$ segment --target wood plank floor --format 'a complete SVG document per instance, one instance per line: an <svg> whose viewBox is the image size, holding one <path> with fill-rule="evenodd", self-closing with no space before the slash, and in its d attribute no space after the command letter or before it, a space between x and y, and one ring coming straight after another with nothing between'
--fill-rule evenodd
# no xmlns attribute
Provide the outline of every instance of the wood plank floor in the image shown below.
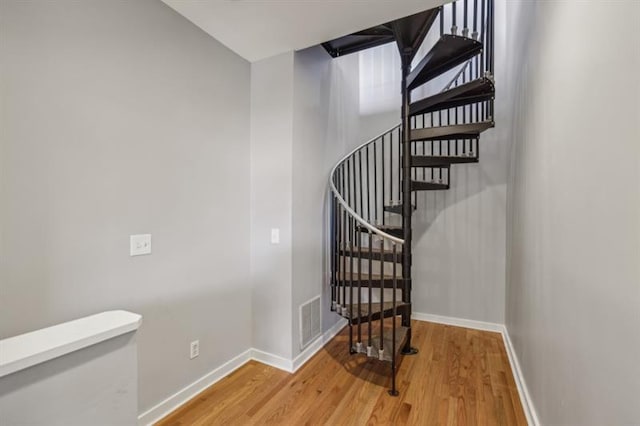
<svg viewBox="0 0 640 426"><path fill-rule="evenodd" d="M254 361L249 362L205 391L158 423L163 426L208 425L527 425L502 339L500 334L419 321L413 321L414 346L421 351L415 356L402 357L398 375L399 398L387 395L389 364L369 359L362 355L348 355L348 327L344 330L299 370L293 375Z"/></svg>

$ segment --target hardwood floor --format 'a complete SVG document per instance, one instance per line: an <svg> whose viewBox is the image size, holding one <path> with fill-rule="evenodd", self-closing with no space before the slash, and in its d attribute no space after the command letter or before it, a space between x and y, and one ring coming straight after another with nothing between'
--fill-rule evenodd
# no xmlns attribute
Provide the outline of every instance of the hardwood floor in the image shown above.
<svg viewBox="0 0 640 426"><path fill-rule="evenodd" d="M362 355L348 355L348 327L344 330L299 370L293 375L254 361L248 363L208 389L158 423L163 426L192 425L477 425L527 425L504 346L500 334L419 321L413 321L414 345L420 352L415 356L402 357L398 375L399 397L392 397L387 394L389 364L369 359Z"/></svg>

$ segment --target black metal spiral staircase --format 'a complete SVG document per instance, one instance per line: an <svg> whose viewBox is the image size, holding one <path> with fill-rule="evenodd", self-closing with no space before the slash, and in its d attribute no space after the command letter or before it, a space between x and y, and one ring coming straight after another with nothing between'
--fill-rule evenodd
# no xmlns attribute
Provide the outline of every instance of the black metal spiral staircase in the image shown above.
<svg viewBox="0 0 640 426"><path fill-rule="evenodd" d="M493 30L494 0L462 0L324 43L324 48L334 57L396 41L401 56L402 72L401 124L353 150L336 165L330 175L331 201L331 283L332 309L349 320L349 350L354 354L361 353L391 364L391 395L397 395L396 374L400 354L411 355L418 352L411 347L412 231L412 213L416 209L418 193L449 189L451 165L479 162L479 134L493 126L494 81ZM443 90L414 101L411 93L443 78L448 81ZM430 46L422 46L434 32L438 39ZM424 47L429 49L419 61L413 60Z"/></svg>

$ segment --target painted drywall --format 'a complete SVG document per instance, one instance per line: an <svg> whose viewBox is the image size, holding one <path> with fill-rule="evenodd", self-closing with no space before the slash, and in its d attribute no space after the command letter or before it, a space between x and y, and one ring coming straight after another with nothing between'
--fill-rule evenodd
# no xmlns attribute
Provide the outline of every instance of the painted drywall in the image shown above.
<svg viewBox="0 0 640 426"><path fill-rule="evenodd" d="M496 323L504 323L506 235L506 182L508 163L508 108L504 95L506 83L505 60L505 10L504 1L496 4L496 92L496 127L482 134L480 140L480 162L476 164L454 165L451 169L451 188L447 191L419 192L417 198L417 210L413 216L413 311L422 313ZM372 89L384 94L396 86L399 92L401 74L392 67L401 67L396 45L391 44L362 52L360 66L361 90ZM360 112L375 111L375 114L361 114L359 120L359 133L361 142L371 139L399 122L400 96L372 105L361 105ZM456 69L432 81L412 94L414 100L441 91L456 73ZM414 61L419 61L440 36L438 24L428 34ZM444 26L447 30L452 25L447 20ZM397 215L390 215L391 220L398 220ZM362 95L361 100L365 103L368 98ZM391 87L379 87L380 83Z"/></svg>
<svg viewBox="0 0 640 426"><path fill-rule="evenodd" d="M508 182L508 241L506 325L541 425L628 425L640 423L640 364L640 217L640 84L634 73L640 66L640 42L637 31L640 20L640 3L636 2L521 2L508 2L509 72L513 147Z"/></svg>
<svg viewBox="0 0 640 426"><path fill-rule="evenodd" d="M143 315L144 321L138 333L139 361L139 408L142 412L252 346L249 266L249 115L250 65L162 3L154 0L122 1L31 1L5 0L0 3L0 55L3 70L0 79L0 294L0 336L6 337L107 310L126 309ZM129 234L152 233L152 255L129 257ZM189 342L200 339L200 357L189 360Z"/></svg>
<svg viewBox="0 0 640 426"><path fill-rule="evenodd" d="M288 359L292 359L292 313L291 308L292 290L292 172L293 104L293 51L251 64L251 119L250 170L251 194L250 211L252 306L253 318L252 327L254 348ZM279 229L280 243L271 244L271 230L275 228Z"/></svg>
<svg viewBox="0 0 640 426"><path fill-rule="evenodd" d="M137 389L138 385L136 336L133 332L113 338L0 378L0 417L3 425L35 425L70 426L94 425L98 426L131 425L137 424L138 411L137 402Z"/></svg>
<svg viewBox="0 0 640 426"><path fill-rule="evenodd" d="M293 230L292 253L292 292L293 356L301 352L299 309L300 305L321 294L322 332L329 330L341 317L330 311L329 262L328 256L329 230L328 209L329 205L328 181L331 168L348 150L357 139L358 109L357 59L355 55L333 60L321 46L294 52L294 93L292 163L293 178L292 195L292 222Z"/></svg>
<svg viewBox="0 0 640 426"><path fill-rule="evenodd" d="M427 192L418 195L418 208L414 216L414 257L413 268L414 278L413 293L414 311L424 313L496 323L504 323L506 236L506 185L509 143L508 134L509 125L508 108L505 95L506 79L505 36L505 2L497 1L495 5L496 20L495 27L495 47L496 63L495 74L496 98L495 102L496 126L481 134L479 145L479 162L475 164L453 165L451 169L450 190ZM449 82L450 76L437 79L429 88L437 92Z"/></svg>

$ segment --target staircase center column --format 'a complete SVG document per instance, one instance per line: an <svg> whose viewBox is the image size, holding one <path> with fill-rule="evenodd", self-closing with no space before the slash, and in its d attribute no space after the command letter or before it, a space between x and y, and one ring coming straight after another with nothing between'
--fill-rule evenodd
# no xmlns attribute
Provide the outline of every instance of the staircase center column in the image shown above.
<svg viewBox="0 0 640 426"><path fill-rule="evenodd" d="M402 124L402 210L402 215L403 237L404 241L403 250L403 266L402 271L404 287L403 290L403 302L410 304L412 287L411 277L412 255L412 216L411 193L411 148L409 107L410 101L410 93L407 87L407 77L410 71L412 54L412 48L405 48L402 52L401 58L402 62L402 80L401 84L402 98L401 116ZM402 353L409 354L418 352L411 347L411 314L412 308L405 311L402 316L402 326L409 328L406 343Z"/></svg>

